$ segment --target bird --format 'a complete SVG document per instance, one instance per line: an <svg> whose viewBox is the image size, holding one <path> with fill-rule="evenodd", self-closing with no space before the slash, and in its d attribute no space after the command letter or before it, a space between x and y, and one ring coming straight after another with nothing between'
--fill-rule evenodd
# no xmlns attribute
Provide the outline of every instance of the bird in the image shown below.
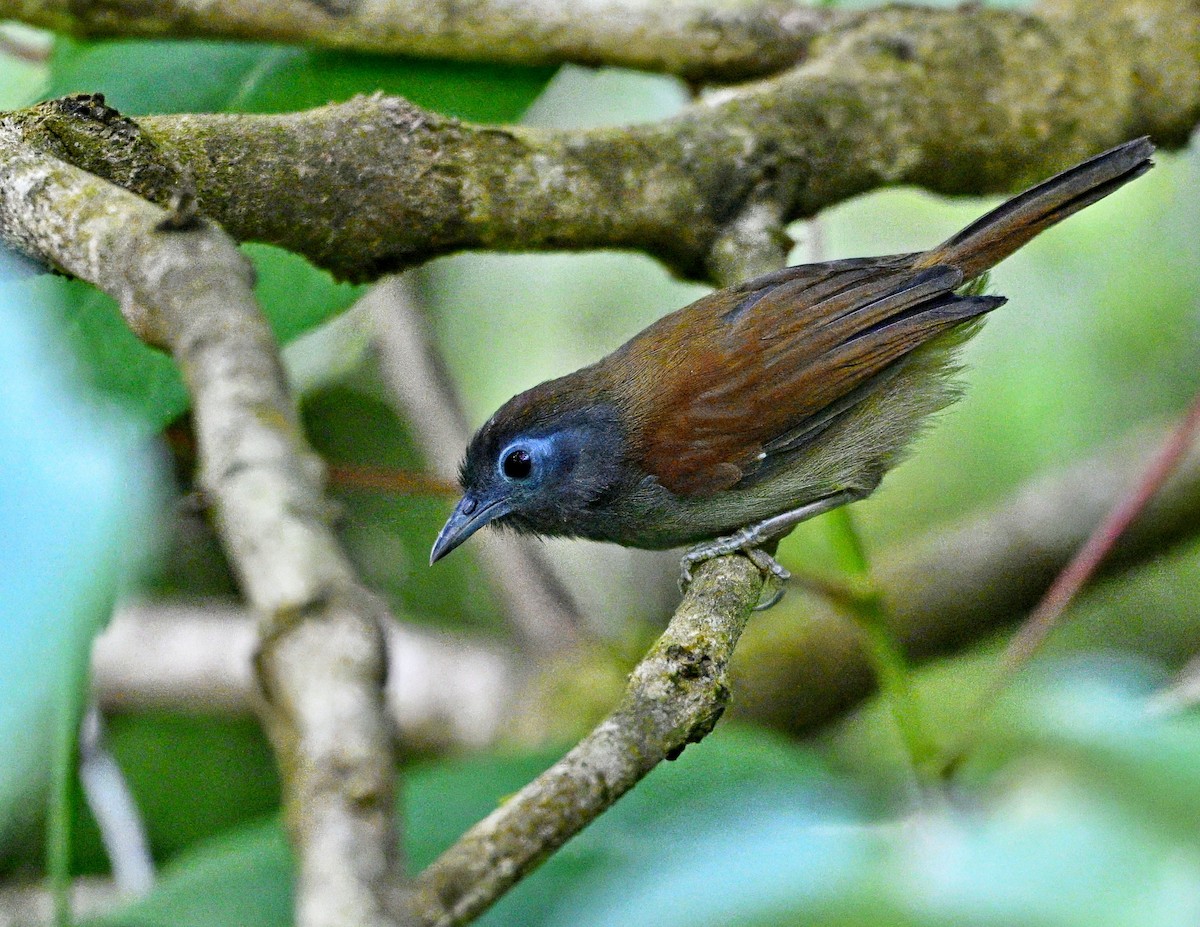
<svg viewBox="0 0 1200 927"><path fill-rule="evenodd" d="M773 557L777 542L802 521L870 495L934 414L958 398L956 350L1006 298L980 292L988 270L1047 228L1096 202L1151 169L1154 145L1143 136L1096 155L1016 195L929 251L790 266L714 292L658 320L598 362L524 391L503 405L471 438L460 468L461 497L432 546L431 566L487 524L526 534L592 539L645 550L691 546L681 561L684 588L699 562L740 551L779 585L776 601L789 574Z"/></svg>

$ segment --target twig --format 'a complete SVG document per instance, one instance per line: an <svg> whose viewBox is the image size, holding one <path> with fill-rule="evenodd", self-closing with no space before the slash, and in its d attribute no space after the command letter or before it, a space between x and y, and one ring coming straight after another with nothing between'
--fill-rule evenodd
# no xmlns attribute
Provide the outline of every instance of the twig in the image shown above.
<svg viewBox="0 0 1200 927"><path fill-rule="evenodd" d="M343 488L372 490L399 495L426 495L450 498L457 497L460 491L457 485L443 477L417 472L396 469L345 464L327 464L329 485Z"/></svg>
<svg viewBox="0 0 1200 927"><path fill-rule="evenodd" d="M103 720L96 705L92 704L84 715L79 744L79 776L84 798L96 822L110 863L115 884L122 895L138 897L147 893L153 888L155 874L147 837L135 802L119 766L106 746Z"/></svg>
<svg viewBox="0 0 1200 927"><path fill-rule="evenodd" d="M364 465L327 462L326 467L328 481L330 485L342 488L371 490L400 495L427 495L451 497L457 496L460 491L456 484L444 478L430 474L394 468L373 467ZM172 453L190 469L195 464L196 456L195 444L190 428L181 422L176 422L164 429L163 436Z"/></svg>
<svg viewBox="0 0 1200 927"><path fill-rule="evenodd" d="M8 119L0 122L0 236L9 246L91 282L116 298L129 324L148 342L170 346L188 381L202 466L200 481L245 594L261 615L261 644L256 663L266 696L262 715L279 758L289 826L297 857L297 923L303 927L331 927L348 923L380 927L399 925L402 876L394 818L394 757L382 691L385 667L381 625L390 619L383 607L359 586L327 523L319 460L305 446L272 335L253 298L251 268L225 234L201 219L184 222L133 194L42 152L38 143L59 150L53 130L22 132ZM133 126L91 97L65 104L73 117L92 122L95 132L138 144Z"/></svg>
<svg viewBox="0 0 1200 927"><path fill-rule="evenodd" d="M701 567L666 631L631 675L625 695L617 709L556 764L469 831L416 879L413 907L423 927L449 927L470 922L571 837L607 809L661 761L676 757L688 744L698 742L712 730L729 699L726 665L763 586L759 571L740 555L707 562Z"/></svg>
<svg viewBox="0 0 1200 927"><path fill-rule="evenodd" d="M407 282L402 278L393 278L379 285L364 299L372 320L383 376L404 417L419 437L431 468L447 483L455 478L457 464L471 435L455 388ZM539 549L531 539L499 536L487 531L473 542L490 579L504 602L506 615L523 641L543 657L570 650L583 642L585 623L571 594L559 580Z"/></svg>
<svg viewBox="0 0 1200 927"><path fill-rule="evenodd" d="M1200 427L1200 394L1178 426L1163 444L1137 484L1097 528L1077 554L1060 574L1009 644L1000 662L1001 674L1010 677L1029 661L1081 590L1095 575L1116 544L1159 492L1193 446Z"/></svg>

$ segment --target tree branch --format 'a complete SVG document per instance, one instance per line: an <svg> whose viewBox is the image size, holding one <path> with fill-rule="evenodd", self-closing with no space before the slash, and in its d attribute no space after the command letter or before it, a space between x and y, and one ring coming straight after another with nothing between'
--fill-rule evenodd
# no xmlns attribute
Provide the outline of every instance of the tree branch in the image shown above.
<svg viewBox="0 0 1200 927"><path fill-rule="evenodd" d="M534 65L560 64L611 65L674 74L693 80L736 80L773 72L795 63L827 23L847 17L834 11L808 8L790 0L612 0L585 6L548 0L383 0L371 3L331 0L315 3L298 0L220 0L213 2L189 0L0 0L0 18L15 18L40 27L82 36L189 37L268 41L407 56Z"/></svg>
<svg viewBox="0 0 1200 927"><path fill-rule="evenodd" d="M882 184L915 183L943 193L998 191L1047 173L1100 147L1146 132L1164 144L1181 143L1200 117L1200 11L1193 0L1058 0L1034 15L972 7L949 11L896 7L835 21L808 45L805 63L772 79L709 96L669 121L619 130L557 131L471 127L381 96L284 116L162 116L130 123L92 97L70 98L0 119L0 238L117 296L135 331L173 350L192 388L206 492L247 595L264 616L258 670L267 699L262 715L279 753L299 871L298 913L304 927L395 924L401 883L393 823L390 739L381 696L384 610L357 582L326 526L319 464L303 444L271 339L251 299L248 270L224 234L186 215L171 215L66 163L77 164L162 204L194 182L199 209L241 238L279 243L350 279L368 278L455 250L622 247L646 250L683 275L729 277L776 260L770 229ZM482 910L665 758L707 733L725 705L725 665L760 588L758 573L741 557L706 564L665 635L635 672L621 706L567 757L468 833L418 879L412 901L426 923L460 924ZM902 599L894 609L902 636L919 652L945 630L921 628L920 596L880 572ZM843 660L833 633L822 655L853 681L854 653ZM830 691L800 684L810 708Z"/></svg>
<svg viewBox="0 0 1200 927"><path fill-rule="evenodd" d="M100 833L116 886L126 896L138 897L147 894L154 886L155 870L144 825L134 799L122 772L106 743L105 723L95 702L89 704L82 721L79 742L78 778L84 798Z"/></svg>
<svg viewBox="0 0 1200 927"><path fill-rule="evenodd" d="M698 742L713 729L729 697L726 667L762 587L761 574L746 558L733 555L704 563L665 632L631 674L624 697L616 709L561 760L474 827L417 878L412 903L421 925L442 927L463 924L475 918L554 851L612 805L662 760L676 758L689 743Z"/></svg>
<svg viewBox="0 0 1200 927"><path fill-rule="evenodd" d="M244 607L229 603L143 602L122 605L95 644L92 659L93 694L104 710L116 712L172 711L210 713L249 713L255 706L255 685L252 660L257 641L253 618ZM404 744L415 749L440 751L484 747L496 743L523 682L514 655L462 637L417 630L394 621L385 625L389 672L385 692L391 720Z"/></svg>
<svg viewBox="0 0 1200 927"><path fill-rule="evenodd" d="M0 239L27 254L82 278L114 296L132 327L148 341L171 347L191 391L201 465L199 480L245 594L261 615L258 676L266 695L262 715L277 752L284 784L287 819L298 857L297 922L304 927L396 924L401 877L395 828L392 742L381 693L385 671L381 627L389 616L356 581L327 524L319 460L305 446L271 334L252 297L252 271L231 240L217 228L184 214L172 214L39 150L9 119L0 121ZM96 114L119 136L126 124L110 112Z"/></svg>
<svg viewBox="0 0 1200 927"><path fill-rule="evenodd" d="M682 276L706 276L714 245L768 184L784 221L805 217L859 193L889 184L914 183L940 193L995 193L1041 177L1103 147L1145 132L1163 146L1183 144L1200 117L1200 11L1191 0L1057 0L1035 15L968 5L952 11L892 6L840 22L813 43L805 63L772 79L711 95L669 120L626 128L565 131L469 126L381 95L290 115L196 115L145 117L120 144L91 108L49 104L11 117L53 133L73 162L161 203L169 201L184 167L195 180L200 209L240 238L277 243L348 279L372 278L455 250L634 248L656 255Z"/></svg>

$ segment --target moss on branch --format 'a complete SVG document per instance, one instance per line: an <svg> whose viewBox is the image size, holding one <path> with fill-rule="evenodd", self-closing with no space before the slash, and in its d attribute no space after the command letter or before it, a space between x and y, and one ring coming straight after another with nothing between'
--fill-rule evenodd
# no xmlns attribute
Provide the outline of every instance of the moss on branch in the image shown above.
<svg viewBox="0 0 1200 927"><path fill-rule="evenodd" d="M47 126L77 164L162 203L170 199L172 177L184 169L194 180L200 208L240 239L268 241L301 253L342 278L366 280L462 249L521 250L631 248L654 254L683 277L704 278L715 269L712 254L750 207L769 201L784 220L806 217L854 195L883 185L909 183L947 194L1003 192L1134 135L1149 134L1161 145L1181 145L1200 117L1200 9L1193 0L1060 0L1036 14L972 7L949 10L890 7L840 23L812 42L806 62L771 79L718 92L662 122L620 129L561 131L471 126L424 111L400 99L374 96L297 114L160 116L139 119L137 142L101 131L87 113L54 103L14 116L36 133Z"/></svg>

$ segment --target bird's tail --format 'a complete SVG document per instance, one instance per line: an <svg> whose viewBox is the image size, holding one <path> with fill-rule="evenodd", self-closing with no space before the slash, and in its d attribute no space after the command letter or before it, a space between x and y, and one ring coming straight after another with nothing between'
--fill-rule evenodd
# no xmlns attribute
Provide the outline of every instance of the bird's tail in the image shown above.
<svg viewBox="0 0 1200 927"><path fill-rule="evenodd" d="M974 278L1007 257L1045 229L1106 196L1151 168L1154 146L1146 136L1122 144L1062 172L1008 200L917 260L917 267L945 265L961 269L965 279Z"/></svg>

